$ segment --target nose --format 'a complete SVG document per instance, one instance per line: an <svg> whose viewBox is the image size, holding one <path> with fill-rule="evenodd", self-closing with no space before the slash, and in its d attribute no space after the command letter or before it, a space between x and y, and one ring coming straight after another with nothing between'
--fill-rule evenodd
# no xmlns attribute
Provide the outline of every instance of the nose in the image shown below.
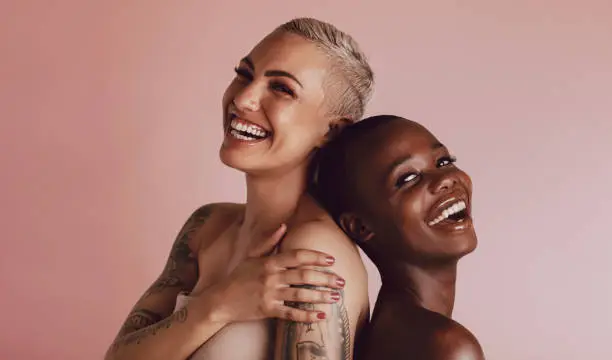
<svg viewBox="0 0 612 360"><path fill-rule="evenodd" d="M241 91L237 93L233 100L234 105L241 111L246 111L255 112L260 109L260 95L258 90L251 84L248 86L244 87Z"/></svg>
<svg viewBox="0 0 612 360"><path fill-rule="evenodd" d="M446 172L439 175L435 180L431 182L431 191L436 194L448 192L453 190L457 182L457 178L454 174L450 172Z"/></svg>

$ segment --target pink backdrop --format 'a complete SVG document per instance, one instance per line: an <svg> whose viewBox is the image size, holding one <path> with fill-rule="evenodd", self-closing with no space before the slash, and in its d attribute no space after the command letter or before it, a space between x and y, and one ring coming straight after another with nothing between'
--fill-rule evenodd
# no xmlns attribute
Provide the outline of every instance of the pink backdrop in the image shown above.
<svg viewBox="0 0 612 360"><path fill-rule="evenodd" d="M612 1L573 0L458 1L348 1L215 1L50 1L4 0L0 10L0 165L2 251L0 256L2 325L0 329L0 359L98 359L134 301L160 271L174 236L190 211L203 202L242 200L244 193L242 176L223 167L217 159L221 120L220 99L238 59L271 28L294 16L313 16L333 22L355 36L369 55L377 76L377 91L368 113L398 113L426 124L452 148L475 181L475 211L481 247L461 263L456 317L477 334L491 360L610 360L612 327L612 249L609 226L612 173L608 160L612 149ZM378 278L372 276L372 297L378 288Z"/></svg>

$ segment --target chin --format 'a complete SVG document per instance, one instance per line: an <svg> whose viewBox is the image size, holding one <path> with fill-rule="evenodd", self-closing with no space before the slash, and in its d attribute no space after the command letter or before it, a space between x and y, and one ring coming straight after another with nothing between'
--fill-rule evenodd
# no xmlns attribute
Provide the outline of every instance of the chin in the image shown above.
<svg viewBox="0 0 612 360"><path fill-rule="evenodd" d="M222 163L231 168L244 172L256 172L260 171L264 162L268 162L270 148L272 145L272 141L271 137L260 139L247 139L244 135L233 136L226 132L219 150L219 157Z"/></svg>
<svg viewBox="0 0 612 360"><path fill-rule="evenodd" d="M222 163L228 167L249 175L264 175L271 172L271 169L264 164L261 157L266 155L248 153L243 150L230 147L226 147L222 145L219 151L219 158Z"/></svg>
<svg viewBox="0 0 612 360"><path fill-rule="evenodd" d="M457 258L462 258L462 257L471 253L476 249L478 241L475 232L471 231L465 233L452 240L456 242L457 246L456 250Z"/></svg>
<svg viewBox="0 0 612 360"><path fill-rule="evenodd" d="M228 167L242 172L249 172L249 167L244 158L244 154L241 155L239 152L233 151L233 149L227 149L222 145L219 151L219 158L222 163Z"/></svg>
<svg viewBox="0 0 612 360"><path fill-rule="evenodd" d="M475 250L477 246L477 239L474 232L465 232L461 234L455 234L454 236L450 236L431 238L431 241L437 243L436 249L431 252L428 257L435 262L445 263L450 262L454 263L458 261Z"/></svg>

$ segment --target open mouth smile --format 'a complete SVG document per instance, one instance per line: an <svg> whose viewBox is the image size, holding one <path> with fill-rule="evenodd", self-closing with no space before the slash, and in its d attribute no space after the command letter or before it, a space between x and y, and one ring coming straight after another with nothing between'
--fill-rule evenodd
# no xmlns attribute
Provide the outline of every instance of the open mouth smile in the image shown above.
<svg viewBox="0 0 612 360"><path fill-rule="evenodd" d="M230 114L230 123L227 131L228 135L234 138L242 141L251 142L257 142L265 139L271 136L273 134L271 132L258 125L246 120L239 118L234 114Z"/></svg>
<svg viewBox="0 0 612 360"><path fill-rule="evenodd" d="M452 202L438 210L438 215L432 220L428 222L428 226L434 226L443 222L452 222L456 223L461 222L467 219L469 215L467 209L467 203L463 200L457 200Z"/></svg>

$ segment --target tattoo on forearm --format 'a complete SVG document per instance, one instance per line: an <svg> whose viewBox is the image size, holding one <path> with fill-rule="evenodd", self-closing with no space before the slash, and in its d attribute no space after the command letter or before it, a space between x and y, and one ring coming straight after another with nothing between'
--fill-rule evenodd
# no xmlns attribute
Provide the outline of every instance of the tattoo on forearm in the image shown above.
<svg viewBox="0 0 612 360"><path fill-rule="evenodd" d="M340 290L341 296L340 302L331 305L332 312L326 320L315 323L300 323L292 321L285 321L284 326L282 345L282 360L329 360L333 359L350 360L351 349L350 336L350 326L347 311L343 302L343 294ZM301 309L313 311L314 304L289 302L286 305ZM340 343L329 344L330 339L339 339ZM297 287L316 289L316 287L304 285L296 286ZM338 350L337 356L329 351L335 351Z"/></svg>
<svg viewBox="0 0 612 360"><path fill-rule="evenodd" d="M113 344L111 348L111 352L115 352L121 347L133 344L140 344L143 339L154 336L161 330L170 328L173 324L185 322L187 320L188 312L186 307L183 308L177 311L170 316L160 321L154 323L146 327L119 337L117 339ZM152 316L147 315L146 323L151 321Z"/></svg>
<svg viewBox="0 0 612 360"><path fill-rule="evenodd" d="M181 290L189 291L193 285L189 279L185 279L185 273L193 274L197 277L199 271L198 266L197 254L194 254L189 247L189 241L197 232L208 219L212 213L212 205L206 205L195 211L193 215L189 218L179 233L171 251L167 264L161 277L154 282L152 286L148 289L144 296L145 297L158 293L168 288L177 288Z"/></svg>

